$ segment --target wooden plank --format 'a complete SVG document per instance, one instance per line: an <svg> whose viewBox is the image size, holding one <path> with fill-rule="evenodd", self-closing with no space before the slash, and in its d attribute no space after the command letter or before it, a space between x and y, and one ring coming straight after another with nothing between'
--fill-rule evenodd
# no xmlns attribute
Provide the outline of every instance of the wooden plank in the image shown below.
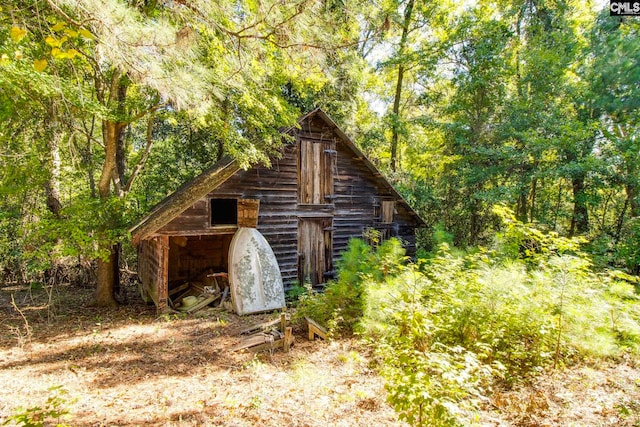
<svg viewBox="0 0 640 427"><path fill-rule="evenodd" d="M317 204L324 203L324 197L323 199L324 191L323 185L324 168L324 164L322 156L323 148L322 144L313 144L312 177L313 182L312 199L312 204Z"/></svg>
<svg viewBox="0 0 640 427"><path fill-rule="evenodd" d="M271 350L279 348L284 347L285 338L281 338L281 339L274 340L273 342L266 342L263 344L254 346L249 348L250 351L255 352L260 352L262 351Z"/></svg>
<svg viewBox="0 0 640 427"><path fill-rule="evenodd" d="M276 320L267 321L259 324L253 325L245 329L240 332L240 335L246 335L251 334L257 331L262 331L262 332L266 331L282 322L281 321L281 319L274 319Z"/></svg>
<svg viewBox="0 0 640 427"><path fill-rule="evenodd" d="M256 334L258 335L253 335L244 339L238 344L230 349L231 352L246 349L255 346L263 344L271 339L264 334Z"/></svg>
<svg viewBox="0 0 640 427"><path fill-rule="evenodd" d="M392 223L394 218L395 205L395 201L383 200L381 207L381 222L387 224Z"/></svg>
<svg viewBox="0 0 640 427"><path fill-rule="evenodd" d="M185 283L169 291L168 296L172 297L173 296L189 288L190 284L189 283Z"/></svg>
<svg viewBox="0 0 640 427"><path fill-rule="evenodd" d="M273 332L268 334L262 333L255 334L245 338L229 351L236 351L246 349L253 351L262 351L282 347L284 344L285 334L278 331L271 331Z"/></svg>
<svg viewBox="0 0 640 427"><path fill-rule="evenodd" d="M316 338L314 337L317 336L324 340L326 340L328 333L326 329L322 327L316 322L308 317L305 317L307 323L309 334L308 338L312 341Z"/></svg>
<svg viewBox="0 0 640 427"><path fill-rule="evenodd" d="M169 256L169 236L159 236L157 239L158 245L161 252L160 263L160 270L159 279L157 283L157 310L160 312L165 312L169 310L168 301L168 290Z"/></svg>
<svg viewBox="0 0 640 427"><path fill-rule="evenodd" d="M238 227L245 227L256 228L258 223L260 199L238 199Z"/></svg>

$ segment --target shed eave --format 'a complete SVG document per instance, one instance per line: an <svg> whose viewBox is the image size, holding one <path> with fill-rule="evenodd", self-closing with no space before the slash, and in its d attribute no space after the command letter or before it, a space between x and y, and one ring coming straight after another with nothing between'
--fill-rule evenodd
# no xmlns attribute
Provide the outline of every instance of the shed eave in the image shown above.
<svg viewBox="0 0 640 427"><path fill-rule="evenodd" d="M132 239L133 244L137 245L143 240L151 236L187 209L197 201L202 198L222 184L241 169L237 161L226 156L210 168L202 173L192 180L186 183L159 203L141 220L136 225L129 229Z"/></svg>

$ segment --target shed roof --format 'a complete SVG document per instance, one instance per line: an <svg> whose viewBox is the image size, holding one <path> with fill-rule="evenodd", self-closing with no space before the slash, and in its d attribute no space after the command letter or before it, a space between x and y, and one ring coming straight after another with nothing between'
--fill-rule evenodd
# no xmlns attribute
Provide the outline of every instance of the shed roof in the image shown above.
<svg viewBox="0 0 640 427"><path fill-rule="evenodd" d="M150 236L181 214L197 201L216 189L241 169L239 163L230 157L225 157L190 181L184 184L151 209L149 213L130 229L133 243L137 244ZM315 116L323 120L342 140L345 146L353 152L356 158L364 163L378 182L392 194L404 203L408 211L420 227L426 226L425 222L413 209L354 143L323 110L318 108L303 116L298 121L298 126ZM298 127L291 127L282 133L294 133Z"/></svg>

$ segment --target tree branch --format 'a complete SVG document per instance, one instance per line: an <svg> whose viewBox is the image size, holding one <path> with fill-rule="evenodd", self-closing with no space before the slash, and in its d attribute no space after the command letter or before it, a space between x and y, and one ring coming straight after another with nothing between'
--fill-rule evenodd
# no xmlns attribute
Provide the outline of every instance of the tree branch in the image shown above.
<svg viewBox="0 0 640 427"><path fill-rule="evenodd" d="M154 120L154 116L152 112L148 118L147 124L146 137L146 143L144 151L142 156L135 166L125 186L122 191L125 193L129 192L135 179L143 168L150 154L154 141L152 135L153 126Z"/></svg>

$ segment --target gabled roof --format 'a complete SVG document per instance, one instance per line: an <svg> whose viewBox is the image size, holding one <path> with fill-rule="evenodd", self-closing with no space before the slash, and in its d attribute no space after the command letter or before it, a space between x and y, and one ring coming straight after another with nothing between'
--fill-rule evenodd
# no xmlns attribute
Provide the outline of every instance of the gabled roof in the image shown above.
<svg viewBox="0 0 640 427"><path fill-rule="evenodd" d="M217 188L242 169L238 162L229 157L225 157L203 172L192 180L184 184L158 204L141 220L135 226L130 229L133 243L137 245L141 240L146 239L178 216L199 200ZM357 147L354 143L322 109L316 109L297 120L299 125L316 115L331 127L334 132L342 139L346 147L350 149L358 160L362 161L380 184L384 187L395 197L403 202L406 206L407 210L420 226L427 226L424 221L386 179L382 174L366 157ZM282 132L293 134L298 127L292 127Z"/></svg>
<svg viewBox="0 0 640 427"><path fill-rule="evenodd" d="M426 227L427 225L425 221L420 217L404 198L391 184L386 178L345 133L340 128L322 109L317 108L298 120L298 123L302 123L313 116L317 116L327 123L333 130L343 141L346 147L348 147L354 154L357 159L362 161L371 172L374 177L395 197L403 202L406 206L409 213L421 227Z"/></svg>

